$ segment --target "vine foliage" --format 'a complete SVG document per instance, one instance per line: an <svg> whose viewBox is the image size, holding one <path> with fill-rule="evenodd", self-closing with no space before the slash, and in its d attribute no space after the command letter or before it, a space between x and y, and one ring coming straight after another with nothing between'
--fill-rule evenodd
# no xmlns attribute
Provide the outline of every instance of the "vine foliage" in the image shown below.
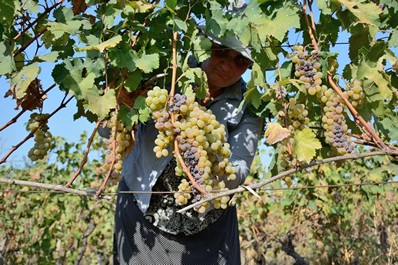
<svg viewBox="0 0 398 265"><path fill-rule="evenodd" d="M47 135L47 121L59 113L74 99L76 103L74 119L83 118L96 124L87 144L80 164L74 166L75 173L65 184L70 187L84 180L75 178L83 173L88 155L96 138L96 131L113 117L115 126L122 128L112 135L111 150L119 150L116 141L119 131L130 135L125 137L130 143L124 143L127 152L132 149L135 129L139 122L146 123L150 118L150 111L145 99L148 91L155 86L172 89L171 98L175 89L201 100L208 94L205 75L201 68L191 64L192 57L199 63L209 57L211 44L204 36L202 30L219 37L232 33L240 37L243 44L249 46L254 60L244 98L250 109L265 120L265 133L260 141L274 147L274 152L268 171L259 177L281 176L273 180L284 179L287 186L304 184L308 175L291 175L305 168L317 168L324 161L334 162L360 157L363 152L387 156L388 163L394 163L397 156L398 122L397 112L398 62L397 56L398 36L397 22L398 6L395 0L277 1L249 1L245 10L226 11L231 3L224 1L186 1L168 0L164 1L96 0L7 0L0 3L0 76L10 83L3 96L13 99L20 112L0 128L4 132L26 113L34 113L35 124L21 141L13 144L9 151L0 158L0 164L5 164L12 153L31 138L42 139L37 134ZM102 171L103 183L95 193L98 197L105 188L105 184L121 166L119 161L124 155L116 152L105 161L109 165ZM62 91L65 96L51 113L42 113L43 107L51 99L50 94L53 89ZM54 147L47 142L42 149L32 150L31 157L47 160L46 152ZM259 183L252 186L258 189L270 182ZM315 178L320 180L329 176L318 173ZM346 168L348 178L356 174ZM388 175L387 182L394 176ZM174 152L179 153L177 145ZM220 197L226 194L215 194Z"/></svg>

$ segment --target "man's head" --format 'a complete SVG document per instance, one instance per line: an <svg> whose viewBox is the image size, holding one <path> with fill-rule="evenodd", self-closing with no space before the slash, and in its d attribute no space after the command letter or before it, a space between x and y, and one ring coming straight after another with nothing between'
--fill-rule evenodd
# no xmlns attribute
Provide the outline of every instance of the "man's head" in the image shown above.
<svg viewBox="0 0 398 265"><path fill-rule="evenodd" d="M208 78L209 86L213 86L221 88L231 85L238 81L242 75L253 63L251 56L250 49L246 47L240 42L236 36L229 35L224 39L220 39L208 34L207 35L212 42L212 50L211 57L202 63L202 68L206 73Z"/></svg>

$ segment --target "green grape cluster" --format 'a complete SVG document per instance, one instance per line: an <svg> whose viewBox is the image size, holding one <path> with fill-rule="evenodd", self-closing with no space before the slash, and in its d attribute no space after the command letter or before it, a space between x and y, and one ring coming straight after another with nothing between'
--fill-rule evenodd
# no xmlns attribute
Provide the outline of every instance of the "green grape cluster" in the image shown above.
<svg viewBox="0 0 398 265"><path fill-rule="evenodd" d="M27 128L31 131L35 131L34 136L35 145L28 151L28 156L32 161L36 161L44 158L47 154L49 149L51 148L53 139L51 133L47 130L49 130L48 124L41 122L49 118L49 114L45 114L31 113Z"/></svg>
<svg viewBox="0 0 398 265"><path fill-rule="evenodd" d="M304 104L299 104L295 98L290 98L287 111L287 114L282 110L278 112L277 116L278 120L283 126L287 126L292 134L297 130L302 130L309 126L308 110ZM283 140L279 144L279 159L277 159L281 161L281 166L286 169L293 167L298 165L298 161L289 154L287 145L290 140L292 146L292 138Z"/></svg>
<svg viewBox="0 0 398 265"><path fill-rule="evenodd" d="M289 55L292 61L295 65L295 70L294 74L300 81L304 82L304 86L310 95L314 95L321 90L322 80L323 75L321 71L321 64L320 62L321 58L321 54L319 50L313 50L309 53L305 50L303 46L299 45L295 45L293 48L293 54Z"/></svg>
<svg viewBox="0 0 398 265"><path fill-rule="evenodd" d="M112 170L108 184L113 185L119 180L123 165L123 161L125 154L126 149L130 146L132 138L129 130L124 127L123 124L118 121L116 112L112 112L109 121L107 122L107 126L111 132L110 138L106 140L106 145L107 149L106 151L105 160L102 166L102 170L104 174L108 174L110 170ZM112 163L113 163L113 167L111 168Z"/></svg>
<svg viewBox="0 0 398 265"><path fill-rule="evenodd" d="M364 99L365 99L365 94L363 91L362 82L359 80L353 80L353 81L347 84L346 89L344 92L344 93L349 100L353 107L360 108L362 107Z"/></svg>
<svg viewBox="0 0 398 265"><path fill-rule="evenodd" d="M280 166L284 169L289 169L298 166L299 164L298 160L290 155L288 145L293 146L294 141L293 138L289 137L290 138L285 139L278 144L279 151L278 160L279 162L280 160Z"/></svg>
<svg viewBox="0 0 398 265"><path fill-rule="evenodd" d="M226 141L225 127L217 121L215 115L209 110L202 106L191 97L177 93L170 102L166 102L161 106L156 104L152 105L157 95L162 96L168 91L164 89L156 89L158 92L148 93L152 99L147 99L147 103L152 113L152 117L155 121L155 127L159 132L155 141L156 146L153 151L155 152L157 157L170 156L168 147L176 142L181 156L185 165L196 182L205 190L209 192L221 190L226 187L225 182L236 178L236 169L229 160L231 153L229 144ZM183 205L204 199L203 195L198 193L187 178L187 175L180 161L176 158L177 164L175 169L176 175L182 177L178 190L174 196L177 205ZM226 196L212 200L213 208L226 208L230 197ZM210 207L211 203L204 203L200 207L193 209L201 213L205 212ZM178 158L176 150L174 150L173 155Z"/></svg>
<svg viewBox="0 0 398 265"><path fill-rule="evenodd" d="M342 100L339 96L333 89L330 88L323 91L322 94L321 101L324 105L323 109L324 113L322 117L323 128L325 129L325 138L326 142L336 149L339 154L343 155L347 153L352 153L354 148L354 144L351 139L347 134L348 127L346 123L344 112L345 105Z"/></svg>
<svg viewBox="0 0 398 265"><path fill-rule="evenodd" d="M308 110L307 110L305 105L303 104L298 104L296 99L294 98L290 98L288 107L287 112L287 117L285 117L286 113L282 110L278 112L277 116L280 123L283 124L286 118L288 122L288 128L292 133L296 130L301 130L308 127L309 120L308 115Z"/></svg>

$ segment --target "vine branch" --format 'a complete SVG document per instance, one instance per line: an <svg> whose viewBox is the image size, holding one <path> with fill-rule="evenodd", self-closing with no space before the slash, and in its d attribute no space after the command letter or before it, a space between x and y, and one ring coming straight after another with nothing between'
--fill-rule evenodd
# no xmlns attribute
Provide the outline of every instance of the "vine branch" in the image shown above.
<svg viewBox="0 0 398 265"><path fill-rule="evenodd" d="M88 156L90 149L91 145L93 141L99 126L101 122L101 120L98 120L92 132L87 144L85 151L84 156L79 167L76 171L73 176L68 182L65 186L69 188L77 177L81 172L84 166L88 160Z"/></svg>
<svg viewBox="0 0 398 265"><path fill-rule="evenodd" d="M12 41L16 41L24 34L30 29L40 20L45 16L51 12L54 8L61 4L64 0L59 0L58 2L54 4L50 7L45 9L45 11L36 18L29 26L24 29L13 38Z"/></svg>
<svg viewBox="0 0 398 265"><path fill-rule="evenodd" d="M398 156L398 151L386 150L382 151L367 152L359 154L351 154L342 156L338 156L324 159L316 161L282 172L267 180L252 184L248 186L246 186L254 190L258 189L262 187L278 180L282 179L287 176L300 171L304 169L327 163L341 161L350 159L354 160L367 157L374 156L388 155L393 156ZM248 189L240 185L240 187L215 194L211 194L204 199L179 210L178 213L182 213L188 210L198 206L204 203L220 197L227 196L242 192Z"/></svg>
<svg viewBox="0 0 398 265"><path fill-rule="evenodd" d="M12 179L0 178L0 183L3 183L13 185L18 185L32 187L46 189L56 191L62 193L66 193L97 198L96 194L93 192L74 189L68 188L62 185L51 184L47 184L43 183L29 181L19 180ZM111 200L113 198L110 196L103 196L102 198L107 200Z"/></svg>

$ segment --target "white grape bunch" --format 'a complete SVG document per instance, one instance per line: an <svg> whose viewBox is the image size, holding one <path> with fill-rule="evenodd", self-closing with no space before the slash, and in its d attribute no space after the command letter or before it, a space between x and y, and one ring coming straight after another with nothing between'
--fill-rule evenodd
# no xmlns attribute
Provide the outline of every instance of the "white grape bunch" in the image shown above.
<svg viewBox="0 0 398 265"><path fill-rule="evenodd" d="M298 103L296 98L290 98L286 113L284 110L280 110L277 115L279 123L283 126L287 126L292 136L298 130L302 130L309 127L309 123L310 121L308 117L308 111L305 105L301 103ZM293 157L289 153L288 146L289 142L292 147L293 145L293 140L290 136L289 138L283 140L278 144L279 148L279 159L281 162L281 166L285 169L291 168L298 165L298 161Z"/></svg>
<svg viewBox="0 0 398 265"><path fill-rule="evenodd" d="M351 82L347 83L345 92L343 93L346 95L353 107L358 108L358 109L362 107L365 98L365 94L363 91L362 82L359 80L354 80Z"/></svg>
<svg viewBox="0 0 398 265"><path fill-rule="evenodd" d="M350 138L347 133L348 127L346 123L344 112L345 105L343 101L337 93L333 89L329 88L327 89L324 87L322 92L321 101L324 105L323 108L324 115L322 117L323 128L325 129L325 138L326 142L336 149L339 154L343 155L347 153L352 153L354 149L354 144Z"/></svg>
<svg viewBox="0 0 398 265"><path fill-rule="evenodd" d="M44 159L52 145L52 141L53 141L51 133L49 132L49 128L47 124L47 119L49 118L49 114L44 114L32 113L28 122L27 129L33 132L34 130L34 139L35 143L33 147L28 151L28 157L33 161Z"/></svg>
<svg viewBox="0 0 398 265"><path fill-rule="evenodd" d="M166 101L169 97L166 89L161 89L156 86L153 90L148 92L148 96L146 102L152 112L152 117L155 121L155 127L159 132L155 141L155 145L154 151L157 157L169 156L169 146L177 147L182 159L190 174L198 185L204 190L208 192L217 191L226 188L225 182L236 178L236 169L229 160L231 153L229 144L226 141L225 127L217 121L215 115L209 110L194 100L194 97L189 97L182 94L176 93L171 101ZM177 163L175 171L177 176L181 176L181 183L178 187L179 191L174 194L175 200L177 205L184 205L190 202L199 201L204 198L204 194L199 194L187 176L179 159L176 159ZM211 202L215 208L226 208L229 200L228 195L220 198L215 199ZM202 214L210 207L210 203L204 203L195 210ZM174 149L173 155L177 158L177 153ZM173 146L176 140L177 146Z"/></svg>
<svg viewBox="0 0 398 265"><path fill-rule="evenodd" d="M293 48L293 53L288 56L292 58L291 59L295 66L295 70L294 74L300 81L304 82L304 86L307 90L308 94L313 95L321 91L322 79L323 75L321 71L321 64L320 62L321 58L321 54L319 50L313 50L309 53L302 45L295 45Z"/></svg>
<svg viewBox="0 0 398 265"><path fill-rule="evenodd" d="M107 123L107 127L111 130L110 138L105 141L107 149L106 151L105 160L102 166L102 170L104 174L110 174L110 178L108 183L111 185L115 183L119 180L123 165L123 160L127 149L131 143L132 138L129 130L125 128L123 124L117 120L117 112L112 112L109 120Z"/></svg>

